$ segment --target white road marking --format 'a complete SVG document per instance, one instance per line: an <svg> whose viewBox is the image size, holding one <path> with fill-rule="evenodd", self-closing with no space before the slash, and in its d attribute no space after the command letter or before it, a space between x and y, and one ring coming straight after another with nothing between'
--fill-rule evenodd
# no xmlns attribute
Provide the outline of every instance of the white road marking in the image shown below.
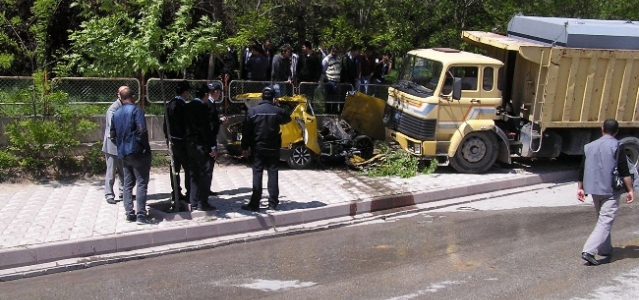
<svg viewBox="0 0 639 300"><path fill-rule="evenodd" d="M310 287L316 285L316 283L310 282L301 282L297 280L290 281L268 280L256 279L251 282L239 285L241 287L258 290L267 291L280 291L293 289L297 288L301 288Z"/></svg>
<svg viewBox="0 0 639 300"><path fill-rule="evenodd" d="M639 268L622 274L614 278L610 284L611 285L602 286L591 292L587 298L571 298L575 300L588 299L626 299L630 300L639 299Z"/></svg>
<svg viewBox="0 0 639 300"><path fill-rule="evenodd" d="M406 300L415 298L424 295L428 293L435 293L442 289L444 289L448 287L448 286L457 285L465 283L465 281L446 281L442 282L433 284L426 289L417 291L414 293L409 294L396 297L388 299L389 300Z"/></svg>

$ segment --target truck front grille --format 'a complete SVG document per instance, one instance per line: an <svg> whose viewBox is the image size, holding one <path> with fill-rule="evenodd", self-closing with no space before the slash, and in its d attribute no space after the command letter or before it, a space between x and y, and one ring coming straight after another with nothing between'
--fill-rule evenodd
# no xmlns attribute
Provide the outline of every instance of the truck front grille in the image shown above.
<svg viewBox="0 0 639 300"><path fill-rule="evenodd" d="M421 119L397 109L389 105L386 105L383 119L386 127L392 130L400 132L412 138L424 141L427 140L435 140L436 123L436 119Z"/></svg>

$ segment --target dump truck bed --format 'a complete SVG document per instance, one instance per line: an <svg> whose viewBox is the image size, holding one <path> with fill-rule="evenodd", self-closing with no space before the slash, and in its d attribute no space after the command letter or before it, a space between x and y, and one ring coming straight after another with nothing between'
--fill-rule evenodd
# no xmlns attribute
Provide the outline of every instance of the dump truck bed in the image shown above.
<svg viewBox="0 0 639 300"><path fill-rule="evenodd" d="M600 127L603 121L610 118L617 120L621 127L639 127L639 51L633 50L601 49L589 49L554 47L516 39L488 32L466 31L462 35L464 40L486 51L486 55L500 60L506 64L502 79L507 86L503 86L504 99L512 102L515 109L522 117L540 125L541 129L552 128L593 128Z"/></svg>

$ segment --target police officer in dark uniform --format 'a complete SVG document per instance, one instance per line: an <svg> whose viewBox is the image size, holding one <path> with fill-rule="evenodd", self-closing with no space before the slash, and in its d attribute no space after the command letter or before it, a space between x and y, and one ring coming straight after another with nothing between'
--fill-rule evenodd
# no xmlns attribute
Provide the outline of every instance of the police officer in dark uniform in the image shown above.
<svg viewBox="0 0 639 300"><path fill-rule="evenodd" d="M222 88L220 84L215 82L208 84L209 91L208 96L208 101L202 100L207 104L210 126L210 132L213 137L214 141L217 141L217 135L218 135L221 123L226 122L226 117L219 115L217 108L216 101L219 100L222 95ZM208 181L211 181L216 158L211 157L211 167L208 171ZM211 190L208 195L215 196L218 194Z"/></svg>
<svg viewBox="0 0 639 300"><path fill-rule="evenodd" d="M184 120L185 120L185 114L186 100L189 96L191 88L187 81L182 81L177 84L176 91L176 95L172 100L168 102L165 113L163 128L167 144L170 145L176 170L170 169L171 183L172 191L172 198L175 194L174 180L176 182L180 200L187 199L181 192L179 171L184 168L185 176L185 185L188 196L190 188L189 186L190 178L188 167L188 156L185 137L186 135ZM170 131L169 137L167 130L167 120Z"/></svg>
<svg viewBox="0 0 639 300"><path fill-rule="evenodd" d="M217 209L208 203L208 199L211 183L212 161L217 155L217 148L216 137L211 130L211 123L209 115L209 106L202 101L209 101L209 96L212 91L211 87L207 83L203 83L197 88L194 100L187 104L185 113L187 117L185 120L187 147L189 161L190 183L190 202L192 212L197 210L204 211Z"/></svg>
<svg viewBox="0 0 639 300"><path fill-rule="evenodd" d="M242 154L245 158L252 154L253 183L252 194L249 204L241 206L241 209L255 212L259 211L259 206L262 193L262 183L263 171L266 167L268 174L268 179L269 209L275 210L279 204L278 171L278 165L280 157L281 138L280 129L280 125L285 124L291 121L290 116L281 108L277 106L277 99L274 99L274 90L270 87L264 87L262 94L262 101L256 106L249 109L243 123L242 140Z"/></svg>

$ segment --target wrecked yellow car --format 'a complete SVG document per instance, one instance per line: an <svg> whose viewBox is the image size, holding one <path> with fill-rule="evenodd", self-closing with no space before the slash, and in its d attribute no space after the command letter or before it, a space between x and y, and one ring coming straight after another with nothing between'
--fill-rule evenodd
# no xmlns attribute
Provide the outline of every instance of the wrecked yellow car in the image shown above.
<svg viewBox="0 0 639 300"><path fill-rule="evenodd" d="M370 113L366 114L357 113L357 107L362 108L363 103L358 103L355 94L350 94L346 101L343 115L349 115L357 127L348 125L349 119L340 119L336 117L321 117L323 126L318 128L318 119L315 115L312 106L303 95L279 97L279 105L289 113L292 121L281 126L282 145L280 159L287 162L291 168L299 169L308 168L315 162L322 164L330 160L348 158L354 154L366 158L373 157L374 144L370 136L360 133L359 128L371 128L371 126L362 126L360 125L372 123L358 119L370 117ZM231 139L226 147L230 154L238 154L240 151L242 135L242 120L236 120L227 127L228 135ZM237 100L243 101L248 109L261 103L261 93L248 93L236 96ZM383 103L378 116L373 113L378 120L372 122L380 124L382 129L381 134L374 125L373 134L383 138L383 125L380 120L383 112Z"/></svg>

